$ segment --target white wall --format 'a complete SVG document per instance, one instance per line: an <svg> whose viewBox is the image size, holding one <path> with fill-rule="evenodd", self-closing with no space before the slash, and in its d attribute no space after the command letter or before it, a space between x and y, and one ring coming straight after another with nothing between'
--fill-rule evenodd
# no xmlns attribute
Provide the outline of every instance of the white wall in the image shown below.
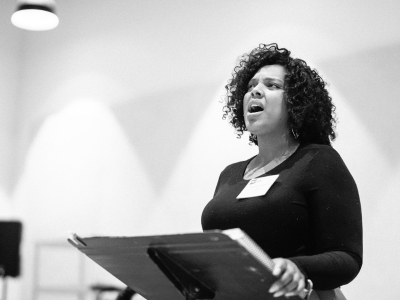
<svg viewBox="0 0 400 300"><path fill-rule="evenodd" d="M18 94L17 85L17 81L20 69L18 57L20 53L20 44L21 38L18 34L18 30L9 25L9 15L13 10L13 3L1 3L0 24L2 31L0 38L0 96L0 208L0 218L14 218L14 210L11 203L12 201L10 197L13 187L13 167L14 159L13 154L15 147L15 118L16 108L15 101Z"/></svg>
<svg viewBox="0 0 400 300"><path fill-rule="evenodd" d="M350 299L383 299L394 297L396 290L393 284L400 247L396 233L400 226L397 216L400 209L398 203L400 167L396 155L400 145L396 107L400 92L398 85L399 72L395 66L399 63L400 38L396 13L400 8L396 2L366 1L285 1L272 4L266 1L186 1L182 0L160 1L77 1L56 1L61 24L57 29L47 32L27 32L13 28L8 21L12 8L10 1L0 3L0 20L5 33L1 38L1 135L2 144L11 147L0 147L0 161L6 165L0 172L2 218L19 217L24 222L23 259L23 273L20 279L13 281L10 291L15 299L31 299L35 271L33 265L34 244L43 240L65 240L67 230L73 230L82 235L139 235L201 230L200 217L202 209L211 197L220 171L229 163L247 158L257 150L248 145L246 138L236 139L232 129L222 120L220 98L237 56L261 43L277 42L318 69L328 81L337 107L339 137L334 145L342 155L358 183L363 204L365 245L365 262L359 277L343 289ZM99 271L88 275L88 283L111 280Z"/></svg>

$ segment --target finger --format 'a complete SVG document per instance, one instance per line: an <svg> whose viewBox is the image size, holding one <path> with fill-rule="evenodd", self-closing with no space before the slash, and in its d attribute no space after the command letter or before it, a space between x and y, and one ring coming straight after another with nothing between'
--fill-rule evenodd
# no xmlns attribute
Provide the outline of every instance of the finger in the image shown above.
<svg viewBox="0 0 400 300"><path fill-rule="evenodd" d="M279 276L282 272L282 271L286 269L287 264L285 260L281 259L276 259L274 260L275 264L272 274L275 276Z"/></svg>
<svg viewBox="0 0 400 300"><path fill-rule="evenodd" d="M294 290L284 294L285 297L289 297L293 296L298 295L303 292L303 291L305 287L305 281L303 277L298 284L297 288Z"/></svg>
<svg viewBox="0 0 400 300"><path fill-rule="evenodd" d="M305 282L305 278L303 277L302 277L296 290L299 294L300 293L304 290L306 286Z"/></svg>
<svg viewBox="0 0 400 300"><path fill-rule="evenodd" d="M274 292L274 297L278 297L293 291L295 290L297 286L297 282L290 282L289 284L283 287L275 293Z"/></svg>
<svg viewBox="0 0 400 300"><path fill-rule="evenodd" d="M283 276L278 280L274 282L269 291L271 293L273 293L278 291L282 291L287 292L283 288L287 285L292 282L293 278L293 274L290 272L289 272L286 270Z"/></svg>
<svg viewBox="0 0 400 300"><path fill-rule="evenodd" d="M293 278L297 275L298 277L298 273L292 267L288 266L288 267L282 275L280 279L280 280L283 284L284 285L288 284L290 282L296 278Z"/></svg>
<svg viewBox="0 0 400 300"><path fill-rule="evenodd" d="M284 294L285 294L285 297L288 293L292 293L298 294L297 290L302 291L302 287L304 286L304 280L302 275L298 272L297 272L292 276L292 280L287 283L287 284L282 286L281 288L276 291L280 293L277 293L273 295L278 297Z"/></svg>
<svg viewBox="0 0 400 300"><path fill-rule="evenodd" d="M280 280L278 280L274 282L271 286L269 290L269 293L273 293L280 289L281 285L281 284Z"/></svg>

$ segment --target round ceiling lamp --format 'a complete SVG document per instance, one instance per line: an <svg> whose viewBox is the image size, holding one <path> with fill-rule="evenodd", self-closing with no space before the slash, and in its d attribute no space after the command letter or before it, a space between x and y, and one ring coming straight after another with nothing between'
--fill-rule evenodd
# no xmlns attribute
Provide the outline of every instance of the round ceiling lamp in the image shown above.
<svg viewBox="0 0 400 300"><path fill-rule="evenodd" d="M55 12L55 2L48 0L46 1L22 1L17 4L17 8L11 18L11 22L17 27L27 30L36 31L42 31L49 30L53 29L58 26L59 22L58 17Z"/></svg>

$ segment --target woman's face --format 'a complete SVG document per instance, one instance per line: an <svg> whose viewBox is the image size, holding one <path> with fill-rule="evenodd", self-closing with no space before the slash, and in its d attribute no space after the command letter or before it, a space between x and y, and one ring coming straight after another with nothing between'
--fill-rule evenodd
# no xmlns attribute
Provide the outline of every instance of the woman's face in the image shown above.
<svg viewBox="0 0 400 300"><path fill-rule="evenodd" d="M259 138L263 136L279 135L284 134L289 130L288 121L288 116L284 92L284 80L286 72L285 68L280 65L268 65L259 69L258 71L248 83L248 90L244 97L243 106L245 124L248 131L254 134Z"/></svg>

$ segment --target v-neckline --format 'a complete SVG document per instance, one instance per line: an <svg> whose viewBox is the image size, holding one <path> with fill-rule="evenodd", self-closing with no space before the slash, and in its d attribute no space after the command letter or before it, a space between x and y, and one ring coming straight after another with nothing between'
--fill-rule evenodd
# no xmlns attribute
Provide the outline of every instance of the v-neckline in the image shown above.
<svg viewBox="0 0 400 300"><path fill-rule="evenodd" d="M280 166L286 162L294 156L302 146L301 142L297 147L293 153L292 153L285 159L281 162L275 166L259 175L252 178L245 179L244 176L247 168L250 163L257 155L254 156L244 162L244 165L239 174L240 175L240 179L245 181L249 181L255 178L261 177L266 175Z"/></svg>

